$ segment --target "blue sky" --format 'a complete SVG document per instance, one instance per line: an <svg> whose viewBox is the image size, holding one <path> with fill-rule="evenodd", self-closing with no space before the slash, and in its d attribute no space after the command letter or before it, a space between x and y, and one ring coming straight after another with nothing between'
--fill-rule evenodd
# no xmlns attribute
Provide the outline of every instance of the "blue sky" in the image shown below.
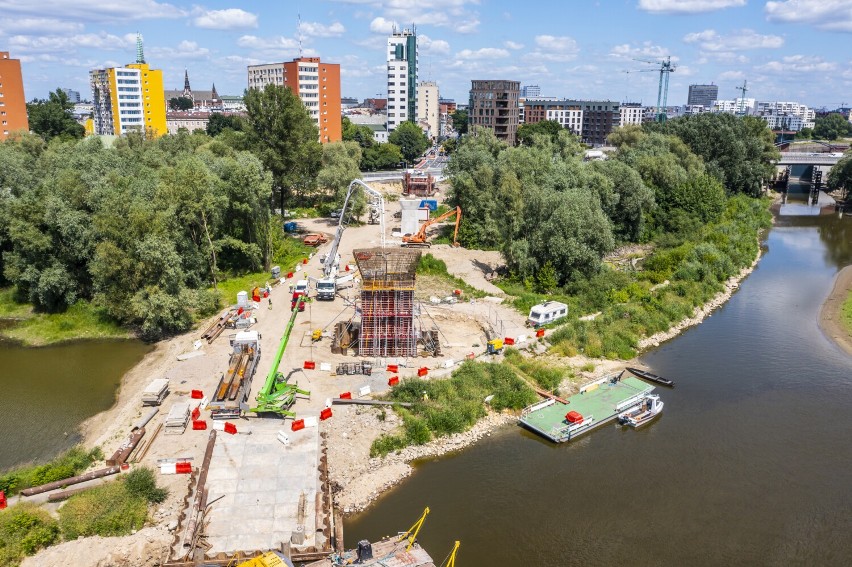
<svg viewBox="0 0 852 567"><path fill-rule="evenodd" d="M246 64L286 61L298 55L300 38L304 54L341 64L344 96L384 96L384 45L391 25L417 26L420 49L420 78L438 81L442 96L465 102L471 79L512 79L541 86L543 95L635 101L650 104L656 103L658 74L652 65L632 60L670 57L678 65L670 80L669 104L685 104L688 84L714 82L720 86L720 98L734 98L744 80L748 80L748 96L763 100L791 100L833 108L852 101L852 0L797 0L775 1L735 0L540 0L533 2L498 0L352 0L204 1L200 3L152 0L0 0L0 49L23 61L26 98L43 97L57 87L71 87L87 95L89 69L127 63L135 59L135 33L143 34L147 62L164 70L166 88L182 88L184 68L188 69L194 89L208 89L214 81L220 94L239 94L246 86Z"/></svg>

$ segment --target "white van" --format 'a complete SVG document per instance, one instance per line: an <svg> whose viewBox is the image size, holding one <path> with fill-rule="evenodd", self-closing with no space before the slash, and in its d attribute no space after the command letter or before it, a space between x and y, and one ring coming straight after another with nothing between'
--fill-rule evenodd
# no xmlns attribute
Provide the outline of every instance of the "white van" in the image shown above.
<svg viewBox="0 0 852 567"><path fill-rule="evenodd" d="M309 289L309 285L308 280L298 280L294 288L293 293L301 295L308 296Z"/></svg>
<svg viewBox="0 0 852 567"><path fill-rule="evenodd" d="M567 305L563 303L555 301L547 301L533 306L528 316L527 325L534 327L539 327L547 324L567 316Z"/></svg>

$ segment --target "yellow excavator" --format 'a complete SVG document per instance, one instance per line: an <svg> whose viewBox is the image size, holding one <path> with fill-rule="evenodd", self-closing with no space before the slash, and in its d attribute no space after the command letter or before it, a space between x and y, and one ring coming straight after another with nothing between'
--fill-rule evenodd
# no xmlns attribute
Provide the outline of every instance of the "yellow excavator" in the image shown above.
<svg viewBox="0 0 852 567"><path fill-rule="evenodd" d="M420 227L417 233L402 237L402 246L424 246L428 247L432 245L427 240L426 232L429 226L443 221L455 216L456 218L453 239L453 246L458 247L458 235L459 227L462 216L461 207L457 207L433 219L426 220Z"/></svg>

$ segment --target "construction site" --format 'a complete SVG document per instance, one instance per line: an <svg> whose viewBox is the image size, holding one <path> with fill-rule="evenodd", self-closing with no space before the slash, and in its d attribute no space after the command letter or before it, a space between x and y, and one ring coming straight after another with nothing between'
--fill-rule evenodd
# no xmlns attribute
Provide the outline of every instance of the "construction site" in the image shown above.
<svg viewBox="0 0 852 567"><path fill-rule="evenodd" d="M449 375L457 364L482 352L489 337L514 325L522 333L522 318L505 316L511 311L488 301L470 301L447 283L430 278L418 282L417 267L423 253L420 247L405 246L398 227L384 225L394 214L385 209L382 195L354 181L349 194L363 189L380 223L359 225L343 215L340 219L307 219L301 222L310 233L328 234L327 242L297 265L279 267L264 288L249 290L232 299L235 303L205 325L194 336L175 339L154 371L136 378L138 387L124 386L119 404L108 418L116 425L95 439L106 446L119 445L114 466L102 475L106 478L138 463L156 468L170 491L171 512L162 521L169 526L166 565L233 565L273 550L297 563L319 561L344 550L343 509L336 501L358 486L346 487L347 472L358 470L373 438L397 425L394 414L380 422L376 406L389 403L375 398L407 377L438 378ZM344 436L345 451L335 425L357 415L373 424ZM332 301L316 301L321 282L334 284ZM425 242L435 234L424 229L434 224L427 215L417 228ZM64 480L62 489L73 483L83 489L104 479ZM432 250L441 255L464 253L461 249L443 245ZM398 565L428 564L421 552L417 561ZM306 290L294 291L303 280L309 282Z"/></svg>

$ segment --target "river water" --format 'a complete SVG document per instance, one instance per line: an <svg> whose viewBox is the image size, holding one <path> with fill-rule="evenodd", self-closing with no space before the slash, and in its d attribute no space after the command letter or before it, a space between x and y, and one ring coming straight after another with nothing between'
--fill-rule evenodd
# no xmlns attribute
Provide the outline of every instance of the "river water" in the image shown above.
<svg viewBox="0 0 852 567"><path fill-rule="evenodd" d="M826 217L780 217L765 239L765 256L727 304L702 323L640 358L654 372L677 381L674 390L657 388L667 406L658 421L637 432L608 425L575 442L556 446L516 426L506 427L465 451L417 464L414 475L346 524L346 546L408 529L427 505L432 509L419 539L439 564L457 538L461 543L458 559L464 565L682 565L850 565L852 557L852 359L824 337L818 326L817 316L838 269L852 262L852 218Z"/></svg>
<svg viewBox="0 0 852 567"><path fill-rule="evenodd" d="M88 418L113 406L122 375L140 361L151 348L140 341L113 341L98 340L78 342L39 348L27 348L8 342L0 342L0 434L0 471L18 464L49 459L80 441L78 426Z"/></svg>

